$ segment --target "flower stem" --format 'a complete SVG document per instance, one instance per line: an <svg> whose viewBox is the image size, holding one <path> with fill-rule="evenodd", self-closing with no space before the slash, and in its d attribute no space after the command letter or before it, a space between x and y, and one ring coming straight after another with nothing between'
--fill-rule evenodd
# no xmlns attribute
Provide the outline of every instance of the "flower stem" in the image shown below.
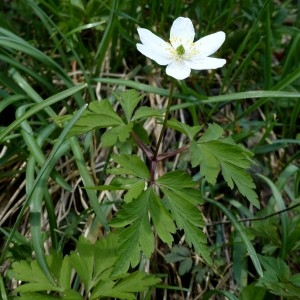
<svg viewBox="0 0 300 300"><path fill-rule="evenodd" d="M169 115L172 102L173 97L173 93L175 85L175 80L172 80L171 83L170 92L168 102L167 104L165 116L162 129L157 143L155 149L154 155L153 156L153 160L156 160L161 143L167 127L167 123Z"/></svg>

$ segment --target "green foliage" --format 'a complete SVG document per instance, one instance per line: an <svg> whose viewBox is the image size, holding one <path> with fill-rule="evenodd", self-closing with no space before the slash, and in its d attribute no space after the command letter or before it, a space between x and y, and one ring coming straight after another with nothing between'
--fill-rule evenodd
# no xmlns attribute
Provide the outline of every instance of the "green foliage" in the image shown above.
<svg viewBox="0 0 300 300"><path fill-rule="evenodd" d="M159 1L77 0L0 1L0 149L0 232L5 244L2 248L0 265L5 266L12 262L15 279L22 281L16 290L11 283L10 270L2 273L0 280L1 299L97 299L102 298L149 299L152 288L159 282L157 278L136 270L148 267L155 273L167 273L163 292L157 291L156 298L198 298L209 299L213 296L242 300L271 298L270 293L286 298L298 299L300 231L299 204L299 119L300 105L299 26L300 14L294 1L192 1L170 0ZM143 27L162 35L168 41L171 22L178 16L187 16L194 22L196 39L222 29L226 34L226 41L216 54L228 60L223 69L193 72L187 80L176 82L165 134L160 148L156 149L159 127L165 119L170 80L160 66L147 60L136 51L137 27ZM94 241L106 233L108 237L93 244L78 236L83 235ZM73 121L81 112L86 102L90 104L69 131ZM50 245L50 255L45 255L43 243ZM257 256L259 252L270 257L261 257L264 273ZM164 261L163 257L174 264L171 269ZM107 224L111 218L112 235ZM33 250L37 261L30 259ZM232 19L232 12L241 17ZM150 292L136 295L150 288ZM251 177L254 172L256 187Z"/></svg>
<svg viewBox="0 0 300 300"><path fill-rule="evenodd" d="M39 266L37 261L22 261L13 263L12 268L14 278L23 282L17 289L21 296L14 298L27 299L30 297L42 299L83 299L82 295L72 287L73 275L74 269L84 287L84 295L91 293L90 299L100 299L108 297L114 297L120 299L135 299L135 293L146 291L149 287L153 287L160 282L160 279L146 273L138 271L131 273L120 273L118 277L112 276L112 270L115 263L118 258L117 251L118 239L117 235L110 233L106 239L101 239L97 243L93 244L82 237L78 241L76 249L71 254L64 257L60 254L54 252L46 257L47 262L52 273L55 278L55 284L52 284Z"/></svg>
<svg viewBox="0 0 300 300"><path fill-rule="evenodd" d="M181 246L175 246L171 248L171 253L167 254L165 258L168 263L172 263L179 262L179 267L178 272L180 276L182 276L187 273L191 271L193 265L193 261L191 257L191 253L189 249L185 247Z"/></svg>
<svg viewBox="0 0 300 300"><path fill-rule="evenodd" d="M250 152L237 145L230 139L226 138L222 138L223 133L223 129L216 124L210 124L209 127L202 137L191 143L190 151L192 160L193 167L200 166L201 172L208 182L215 185L220 169L226 182L231 189L236 185L242 195L246 197L250 202L258 208L260 207L257 194L254 192L255 185L250 175L246 171L250 166Z"/></svg>
<svg viewBox="0 0 300 300"><path fill-rule="evenodd" d="M202 230L205 225L201 213L202 212L195 207L203 202L200 193L195 189L193 188L194 184L190 177L184 173L179 171L176 171L167 173L159 178L158 177L157 184L165 195L166 199L166 205L170 210L178 228L184 230L186 235L186 239L189 244L194 246L197 253L205 259L207 263L211 264L211 259L206 243L206 238Z"/></svg>
<svg viewBox="0 0 300 300"><path fill-rule="evenodd" d="M300 273L292 275L289 267L284 261L279 258L269 257L265 257L261 256L260 260L265 270L263 277L259 279L258 283L256 285L264 288L276 295L292 299L300 299L300 286L299 281L300 277Z"/></svg>
<svg viewBox="0 0 300 300"><path fill-rule="evenodd" d="M114 154L113 159L121 166L117 168L112 168L108 171L112 174L119 175L131 175L145 180L146 181L150 179L150 176L149 171L147 167L143 161L141 159L134 155L115 155Z"/></svg>
<svg viewBox="0 0 300 300"><path fill-rule="evenodd" d="M116 93L114 94L121 105L126 117L127 122L130 122L134 110L143 97L143 95L139 95L136 90L130 90L119 93Z"/></svg>
<svg viewBox="0 0 300 300"><path fill-rule="evenodd" d="M119 249L118 247L119 258L116 262L114 269L114 274L118 274L127 270L128 270L129 266L134 267L138 264L140 257L140 250L148 258L150 258L154 250L154 236L151 227L149 216L150 215L155 229L159 237L165 242L169 244L173 241L172 233L175 233L176 228L170 214L158 197L152 188L148 188L140 194L137 198L132 200L129 204L124 204L122 208L110 224L111 226L121 228L117 231L119 235Z"/></svg>
<svg viewBox="0 0 300 300"><path fill-rule="evenodd" d="M94 101L90 103L87 111L83 115L76 123L70 131L68 137L82 134L97 128L104 128L114 126L119 126L124 125L122 120L114 111L112 106L108 100L106 99L100 101ZM63 123L71 118L71 115L67 115L62 117L56 118L54 119L58 124L63 125Z"/></svg>
<svg viewBox="0 0 300 300"><path fill-rule="evenodd" d="M195 136L203 127L204 126L193 126L193 127L181 122L173 118L174 119L169 120L168 123L168 127L176 130L188 136L188 137L192 141Z"/></svg>
<svg viewBox="0 0 300 300"><path fill-rule="evenodd" d="M240 295L240 300L247 300L251 299L256 300L263 300L265 299L266 289L263 288L256 285L256 284L253 284L246 286L242 291Z"/></svg>

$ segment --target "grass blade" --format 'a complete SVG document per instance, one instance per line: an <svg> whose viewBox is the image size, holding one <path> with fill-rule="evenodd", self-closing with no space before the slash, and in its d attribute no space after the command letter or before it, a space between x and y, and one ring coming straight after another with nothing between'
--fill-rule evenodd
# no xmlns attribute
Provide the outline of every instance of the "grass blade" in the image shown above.
<svg viewBox="0 0 300 300"><path fill-rule="evenodd" d="M287 212L281 212L280 215L282 230L282 240L280 250L280 258L284 259L286 258L288 245L287 246L288 236L288 216ZM257 175L266 183L267 183L271 190L277 205L278 209L278 210L283 211L287 208L286 207L280 192L279 190L273 182L268 178L263 175L259 174Z"/></svg>
<svg viewBox="0 0 300 300"><path fill-rule="evenodd" d="M19 118L17 119L3 130L0 134L0 142L5 138L8 133L18 127L22 122L35 114L40 111L55 103L60 101L70 96L86 87L86 84L80 84L80 85L72 87L59 93L55 95L50 97L42 102L35 105L25 113Z"/></svg>
<svg viewBox="0 0 300 300"><path fill-rule="evenodd" d="M38 262L43 271L50 281L55 285L55 282L49 269L47 265L43 249L43 244L40 216L42 209L42 203L44 191L45 186L51 172L56 162L55 157L56 153L62 145L64 141L66 136L72 127L82 114L88 105L86 104L76 112L70 121L68 122L55 143L51 152L45 163L44 163L37 176L33 185L33 186L28 195L27 201L30 203L30 217L32 240L33 246L36 256Z"/></svg>
<svg viewBox="0 0 300 300"><path fill-rule="evenodd" d="M237 220L234 216L224 205L217 201L207 198L204 199L215 206L216 206L228 217L232 224L233 225L240 235L246 247L254 266L256 270L260 277L264 276L263 275L263 271L261 266L257 255L256 252L243 227Z"/></svg>

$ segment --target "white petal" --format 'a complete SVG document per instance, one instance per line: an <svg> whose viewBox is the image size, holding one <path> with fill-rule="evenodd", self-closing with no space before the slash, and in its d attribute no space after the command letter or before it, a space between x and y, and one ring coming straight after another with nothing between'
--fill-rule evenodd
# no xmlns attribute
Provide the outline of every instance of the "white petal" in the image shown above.
<svg viewBox="0 0 300 300"><path fill-rule="evenodd" d="M214 53L218 50L225 40L225 33L221 31L213 34L211 34L202 38L196 42L194 44L197 49L202 57L209 56Z"/></svg>
<svg viewBox="0 0 300 300"><path fill-rule="evenodd" d="M187 78L190 75L191 69L184 61L179 61L177 60L172 62L167 66L166 71L167 75L168 75L177 79L180 80Z"/></svg>
<svg viewBox="0 0 300 300"><path fill-rule="evenodd" d="M137 28L140 39L142 42L142 44L137 44L137 48L141 53L150 58L154 60L159 64L161 65L165 65L169 63L173 60L172 57L172 46L168 43L148 30L143 28Z"/></svg>
<svg viewBox="0 0 300 300"><path fill-rule="evenodd" d="M173 23L170 33L170 41L172 45L175 49L179 46L181 45L184 47L187 45L192 43L194 39L195 33L195 31L192 22L189 18L179 17Z"/></svg>
<svg viewBox="0 0 300 300"><path fill-rule="evenodd" d="M188 67L192 68L190 69L201 70L206 70L219 68L223 66L226 62L226 60L225 59L221 59L208 57L203 57L205 58L197 59L193 58L185 61Z"/></svg>
<svg viewBox="0 0 300 300"><path fill-rule="evenodd" d="M173 61L174 59L171 53L171 52L164 51L161 49L156 47L152 47L146 46L142 44L137 44L137 49L144 55L158 63L160 65L166 65Z"/></svg>
<svg viewBox="0 0 300 300"><path fill-rule="evenodd" d="M142 28L138 28L137 30L141 41L143 45L151 46L164 47L167 43L162 39L156 35L151 32L150 30Z"/></svg>

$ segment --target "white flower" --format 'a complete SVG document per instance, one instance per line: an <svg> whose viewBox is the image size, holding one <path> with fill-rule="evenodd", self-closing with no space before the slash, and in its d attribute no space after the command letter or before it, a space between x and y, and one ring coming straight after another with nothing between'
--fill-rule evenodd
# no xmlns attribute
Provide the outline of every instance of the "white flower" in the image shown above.
<svg viewBox="0 0 300 300"><path fill-rule="evenodd" d="M138 33L142 44L138 43L137 48L141 53L157 62L160 65L167 65L166 72L168 75L180 80L187 78L190 75L191 69L199 70L220 68L226 63L226 59L222 59L207 57L216 52L223 43L225 39L225 33L221 31L204 37L195 42L194 43L195 31L192 23L189 18L179 17L174 21L170 31L170 42L165 42L165 41L148 30L143 28L138 28Z"/></svg>

